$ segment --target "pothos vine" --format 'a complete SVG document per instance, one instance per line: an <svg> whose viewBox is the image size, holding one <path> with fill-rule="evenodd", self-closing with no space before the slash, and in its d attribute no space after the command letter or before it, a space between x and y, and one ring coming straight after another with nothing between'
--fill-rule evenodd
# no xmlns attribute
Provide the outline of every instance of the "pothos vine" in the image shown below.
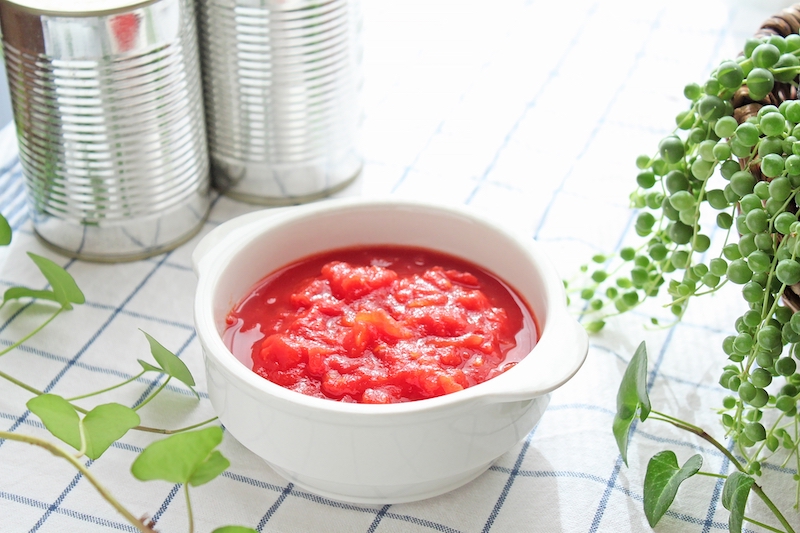
<svg viewBox="0 0 800 533"><path fill-rule="evenodd" d="M138 517L112 494L85 464L85 457L95 461L110 447L131 430L170 436L153 442L141 451L131 465L131 474L140 481L161 480L183 485L187 511L187 530L191 533L195 530L189 488L210 482L228 468L230 462L216 449L224 435L219 425L211 425L217 417L182 428L156 428L142 423L139 410L159 395L173 378L194 392L195 380L183 361L145 332L153 362L138 360L141 369L139 373L113 386L67 398L39 390L0 369L0 379L26 391L32 396L24 406L38 417L54 439L43 438L17 431L0 431L0 442L8 441L37 446L72 465L118 513L141 533L156 533L156 523L148 517ZM40 290L23 287L11 287L5 291L0 308L19 300L50 308L52 312L43 322L21 338L0 350L0 357L11 352L35 335L46 334L45 328L62 313L84 303L84 295L70 274L51 260L29 252L30 258L45 278L49 288ZM131 407L113 401L94 405L91 409L81 405L85 400L111 393L124 386L136 386L138 380L147 373L166 376L159 387L147 393L143 401ZM0 247L11 243L12 230L6 219L0 215ZM223 526L212 533L255 533L254 529L241 526Z"/></svg>

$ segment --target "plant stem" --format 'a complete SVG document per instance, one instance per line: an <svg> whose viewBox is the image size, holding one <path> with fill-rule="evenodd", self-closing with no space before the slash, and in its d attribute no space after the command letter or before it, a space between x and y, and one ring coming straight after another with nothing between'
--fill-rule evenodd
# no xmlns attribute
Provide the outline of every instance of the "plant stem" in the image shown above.
<svg viewBox="0 0 800 533"><path fill-rule="evenodd" d="M707 289L707 290L701 292L691 293L685 296L683 296L674 300L668 304L666 304L662 307L669 307L677 303L681 303L687 301L691 298L705 295L715 293L727 283L727 280L720 282L716 287Z"/></svg>
<svg viewBox="0 0 800 533"><path fill-rule="evenodd" d="M32 331L14 343L2 350L0 350L0 357L6 354L22 344L40 331L59 315L65 308L61 307L43 323Z"/></svg>
<svg viewBox="0 0 800 533"><path fill-rule="evenodd" d="M180 433L194 429L210 423L218 419L216 416L196 424L189 426L177 429L165 429L155 428L144 426L137 426L131 429L133 429L146 432L169 435L170 434Z"/></svg>
<svg viewBox="0 0 800 533"><path fill-rule="evenodd" d="M8 432L0 431L0 438L22 442L42 447L54 455L62 458L66 460L70 463L92 484L102 497L110 504L134 526L143 533L156 533L153 529L144 524L141 520L137 518L112 496L110 492L97 480L88 468L71 454L50 442L36 437Z"/></svg>
<svg viewBox="0 0 800 533"><path fill-rule="evenodd" d="M85 455L87 448L87 441L85 431L85 427L83 423L78 424L80 439L80 448L75 456L77 459Z"/></svg>
<svg viewBox="0 0 800 533"><path fill-rule="evenodd" d="M699 435L700 433L704 433L703 429L699 427L677 418L655 410L651 410L651 415L657 415L656 420L660 420L674 425L678 427Z"/></svg>
<svg viewBox="0 0 800 533"><path fill-rule="evenodd" d="M757 483L753 483L751 490L757 493L765 504L772 512L786 530L787 533L795 533L794 530L780 511L771 500L764 492L762 487Z"/></svg>
<svg viewBox="0 0 800 533"><path fill-rule="evenodd" d="M173 376L169 376L161 385L140 404L133 409L135 410L139 410L148 403L160 393L166 386L172 377Z"/></svg>
<svg viewBox="0 0 800 533"><path fill-rule="evenodd" d="M184 484L184 489L186 501L187 511L188 517L189 533L194 533L194 524L192 508L190 499L189 490L189 486L188 482Z"/></svg>
<svg viewBox="0 0 800 533"><path fill-rule="evenodd" d="M795 455L796 459L796 472L800 472L800 452L798 449L798 445L796 440L795 443L795 448L793 451ZM800 483L798 483L796 487L796 495L795 508L797 509L800 505ZM795 437L797 440L800 436L800 430L798 427L798 418L796 415L794 421Z"/></svg>
<svg viewBox="0 0 800 533"><path fill-rule="evenodd" d="M188 431L207 424L217 419L217 417L213 417L202 422L181 428L175 429L164 429L145 426L137 426L131 429L147 432L168 435ZM0 377L38 396L45 394L45 393L9 375L4 372L0 371ZM88 410L72 403L72 407L77 411L83 414L88 414ZM76 398L66 399L71 403Z"/></svg>
<svg viewBox="0 0 800 533"><path fill-rule="evenodd" d="M731 452L709 434L701 428L657 411L651 411L651 415L653 414L658 415L653 419L664 421L694 434L707 441L719 451L741 472L747 474L747 472L742 465ZM751 490L757 494L786 529L786 533L795 533L795 531L780 511L771 500L764 492L761 486L754 482L752 486Z"/></svg>
<svg viewBox="0 0 800 533"><path fill-rule="evenodd" d="M143 375L147 371L143 371L136 375L122 382L104 389L69 398L65 399L69 402L93 396L99 395L106 392L122 387L134 381Z"/></svg>
<svg viewBox="0 0 800 533"><path fill-rule="evenodd" d="M723 479L727 479L728 475L719 474L711 472L698 471L696 474L705 476Z"/></svg>
<svg viewBox="0 0 800 533"><path fill-rule="evenodd" d="M770 531L777 533L787 533L783 531L753 519L746 516L742 516L744 520L753 524L761 527Z"/></svg>
<svg viewBox="0 0 800 533"><path fill-rule="evenodd" d="M4 372L0 371L0 377L32 393L37 396L40 396L46 393L24 383L9 375ZM85 409L76 405L71 405L75 410L83 414L87 414L88 410Z"/></svg>
<svg viewBox="0 0 800 533"><path fill-rule="evenodd" d="M45 394L44 392L34 388L1 371L0 372L0 377L38 396Z"/></svg>

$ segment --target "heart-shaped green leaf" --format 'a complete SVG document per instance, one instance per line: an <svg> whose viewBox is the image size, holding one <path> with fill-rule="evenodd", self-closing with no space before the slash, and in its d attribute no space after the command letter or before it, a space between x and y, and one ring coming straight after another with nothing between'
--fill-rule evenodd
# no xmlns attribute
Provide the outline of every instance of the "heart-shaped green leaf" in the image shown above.
<svg viewBox="0 0 800 533"><path fill-rule="evenodd" d="M723 487L722 503L725 508L731 512L728 521L730 533L741 533L743 522L746 503L749 496L750 490L754 483L754 479L748 475L738 471L735 471L728 476Z"/></svg>
<svg viewBox="0 0 800 533"><path fill-rule="evenodd" d="M81 448L80 424L80 418L73 406L62 397L54 394L43 394L30 399L26 404L27 408L39 417L47 429L56 437L78 450Z"/></svg>
<svg viewBox="0 0 800 533"><path fill-rule="evenodd" d="M631 359L622 378L617 397L617 412L614 418L612 428L623 461L627 464L627 449L629 438L630 428L638 411L642 422L648 417L651 409L647 388L647 356L645 343L641 342Z"/></svg>
<svg viewBox="0 0 800 533"><path fill-rule="evenodd" d="M136 412L130 408L117 403L110 403L96 406L83 418L84 434L86 441L86 455L92 459L98 459L108 447L123 436L131 429L140 424L140 418Z"/></svg>
<svg viewBox="0 0 800 533"><path fill-rule="evenodd" d="M12 237L12 229L6 218L2 215L0 215L0 246L5 246L10 244Z"/></svg>
<svg viewBox="0 0 800 533"><path fill-rule="evenodd" d="M48 300L58 302L58 299L53 291L45 290L36 290L23 287L11 287L5 291L3 299L3 305L8 301L27 297Z"/></svg>
<svg viewBox="0 0 800 533"><path fill-rule="evenodd" d="M251 528L240 526L225 526L216 529L211 533L258 533L257 530Z"/></svg>
<svg viewBox="0 0 800 533"><path fill-rule="evenodd" d="M161 371L179 380L191 388L196 384L188 368L183 361L168 350L146 332L143 332L147 339L151 349L151 353L161 367Z"/></svg>
<svg viewBox="0 0 800 533"><path fill-rule="evenodd" d="M82 292L77 285L73 277L63 268L47 258L28 252L28 254L40 270L51 286L57 302L65 309L72 309L72 304L82 304L86 301Z"/></svg>
<svg viewBox="0 0 800 533"><path fill-rule="evenodd" d="M164 370L159 367L153 365L141 359L137 359L137 360L144 371L154 371L160 373L164 373Z"/></svg>
<svg viewBox="0 0 800 533"><path fill-rule="evenodd" d="M219 459L211 459L215 447L222 441L223 433L221 427L209 427L201 430L179 433L162 440L154 442L145 448L132 464L131 469L133 475L140 480L162 480L174 483L189 483L195 474L207 468L209 472L214 469L205 465L209 460L213 461L212 466L218 463ZM198 479L208 481L206 473Z"/></svg>
<svg viewBox="0 0 800 533"><path fill-rule="evenodd" d="M85 455L96 460L112 444L120 438L129 430L141 423L137 413L131 409L118 403L111 403L96 406L81 420L76 410L70 403L60 396L52 394L44 394L33 398L27 402L28 408L41 419L47 429L56 437L78 450L81 450L81 425L85 441Z"/></svg>
<svg viewBox="0 0 800 533"><path fill-rule="evenodd" d="M230 465L229 460L222 455L219 451L214 450L205 462L201 463L192 475L189 483L193 486L198 486L207 483L215 478L227 469Z"/></svg>
<svg viewBox="0 0 800 533"><path fill-rule="evenodd" d="M702 465L702 458L698 453L692 457L680 468L674 452L668 450L659 453L652 457L648 464L644 482L643 503L645 514L651 527L654 527L670 507L681 483L698 472Z"/></svg>

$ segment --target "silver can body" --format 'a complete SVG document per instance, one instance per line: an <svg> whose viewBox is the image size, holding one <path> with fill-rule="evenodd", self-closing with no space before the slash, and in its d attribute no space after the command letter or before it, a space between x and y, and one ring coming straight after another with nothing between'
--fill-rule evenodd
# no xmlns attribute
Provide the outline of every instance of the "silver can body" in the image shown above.
<svg viewBox="0 0 800 533"><path fill-rule="evenodd" d="M314 200L346 187L362 169L362 159L357 147L357 135L361 120L360 95L361 83L360 14L355 0L197 0L209 148L214 185L229 196L253 203L282 205Z"/></svg>
<svg viewBox="0 0 800 533"><path fill-rule="evenodd" d="M21 162L35 232L45 244L69 256L98 261L134 260L165 252L196 234L208 214L210 179L193 0L160 0L117 5L112 12L56 12L31 9L36 0L0 0L0 24Z"/></svg>

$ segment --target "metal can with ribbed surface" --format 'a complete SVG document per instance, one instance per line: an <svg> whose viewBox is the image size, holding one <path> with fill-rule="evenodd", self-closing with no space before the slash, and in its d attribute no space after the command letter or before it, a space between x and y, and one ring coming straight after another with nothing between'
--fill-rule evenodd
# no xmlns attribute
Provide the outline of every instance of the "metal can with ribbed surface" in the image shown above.
<svg viewBox="0 0 800 533"><path fill-rule="evenodd" d="M360 15L356 0L197 0L209 145L214 185L229 196L253 203L280 205L299 203L323 197L345 187L361 172L362 159L356 145L361 116L359 101L361 82Z"/></svg>
<svg viewBox="0 0 800 533"><path fill-rule="evenodd" d="M98 261L118 261L138 259L164 252L186 241L199 230L208 213L210 183L195 16L193 0L70 0L0 0L0 26L23 173L34 230L44 243L69 256Z"/></svg>

